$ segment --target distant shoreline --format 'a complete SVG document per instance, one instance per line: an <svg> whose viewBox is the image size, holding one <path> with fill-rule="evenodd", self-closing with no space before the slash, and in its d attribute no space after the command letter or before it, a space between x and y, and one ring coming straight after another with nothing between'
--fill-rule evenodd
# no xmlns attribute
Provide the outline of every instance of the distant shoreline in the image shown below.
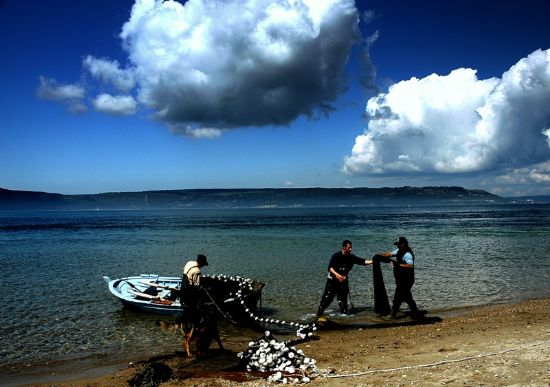
<svg viewBox="0 0 550 387"><path fill-rule="evenodd" d="M247 189L196 189L134 192L118 192L87 195L66 195L42 192L14 191L0 188L0 210L66 210L153 209L221 208L260 208L329 207L377 206L390 204L399 205L431 204L438 203L492 203L505 202L505 198L480 190L472 190L459 187L409 187L387 188L364 188L281 188Z"/></svg>

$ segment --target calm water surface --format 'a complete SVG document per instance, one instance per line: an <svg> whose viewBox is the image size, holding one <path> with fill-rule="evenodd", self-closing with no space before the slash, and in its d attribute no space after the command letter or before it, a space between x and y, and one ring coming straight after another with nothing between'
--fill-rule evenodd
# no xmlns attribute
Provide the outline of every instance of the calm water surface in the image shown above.
<svg viewBox="0 0 550 387"><path fill-rule="evenodd" d="M310 321L316 310L324 285L328 260L345 238L354 242L354 254L365 257L391 249L393 240L400 235L406 236L416 254L416 279L413 294L421 307L432 311L550 296L550 205L495 205L489 206L287 209L184 210L172 211L125 211L0 213L0 256L2 292L0 376L8 377L26 372L25 367L70 365L85 367L100 366L181 348L174 336L161 334L153 325L158 317L128 312L110 295L102 276L119 277L144 273L180 275L182 265L200 252L208 256L210 265L206 267L205 274L239 275L265 282L262 305L266 314L293 321ZM367 313L372 307L372 276L369 267L354 267L350 275L352 303ZM384 273L390 296L394 286L391 270L385 266ZM239 337L237 328L225 327L225 335Z"/></svg>

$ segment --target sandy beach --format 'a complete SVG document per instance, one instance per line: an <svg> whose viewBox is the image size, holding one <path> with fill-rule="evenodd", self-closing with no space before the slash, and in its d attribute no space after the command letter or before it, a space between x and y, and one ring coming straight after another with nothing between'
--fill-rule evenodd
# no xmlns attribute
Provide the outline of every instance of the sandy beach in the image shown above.
<svg viewBox="0 0 550 387"><path fill-rule="evenodd" d="M345 327L330 324L317 331L314 338L295 345L317 361L318 375L308 384L320 386L393 385L528 385L547 386L550 382L550 299L546 298L507 305L493 305L445 312L439 316L430 313L427 317L442 317L434 322L414 322L405 317L389 324L384 322L375 328ZM222 386L242 384L253 386L268 384L261 374L238 371L234 368L238 362L237 353L243 350L242 345L236 345L229 342L223 352L214 347L207 358L199 360L194 357L186 357L183 352L170 353L154 358L137 361L113 373L54 382L41 385L76 386L127 386L129 381L145 367L153 362L168 365L173 373L172 378L160 386Z"/></svg>

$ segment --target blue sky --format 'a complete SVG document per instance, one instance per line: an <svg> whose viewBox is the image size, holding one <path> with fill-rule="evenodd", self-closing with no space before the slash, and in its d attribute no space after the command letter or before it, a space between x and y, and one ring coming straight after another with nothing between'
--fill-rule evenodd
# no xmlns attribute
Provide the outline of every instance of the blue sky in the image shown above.
<svg viewBox="0 0 550 387"><path fill-rule="evenodd" d="M550 53L549 2L544 0L504 1L354 1L350 0L220 1L156 2L152 0L126 1L0 0L0 188L53 192L66 194L197 188L328 187L376 187L452 185L483 189L504 196L550 194Z"/></svg>

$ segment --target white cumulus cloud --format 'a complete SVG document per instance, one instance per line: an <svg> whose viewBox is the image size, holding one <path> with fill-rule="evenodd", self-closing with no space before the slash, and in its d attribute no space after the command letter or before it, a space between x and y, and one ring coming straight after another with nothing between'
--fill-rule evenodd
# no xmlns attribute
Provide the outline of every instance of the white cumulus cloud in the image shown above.
<svg viewBox="0 0 550 387"><path fill-rule="evenodd" d="M360 38L357 26L359 17L353 0L246 0L236 1L214 0L190 0L182 4L175 1L137 0L132 9L130 19L124 24L121 34L131 62L139 89L138 100L155 112L157 118L172 124L176 123L201 127L232 128L242 126L286 125L301 115L313 116L330 110L330 104L344 87L342 75L352 46Z"/></svg>
<svg viewBox="0 0 550 387"><path fill-rule="evenodd" d="M83 98L85 97L85 88L80 85L72 84L59 84L56 80L47 78L40 76L39 79L39 85L37 89L37 96L42 99L64 103L67 107L68 110L74 113L80 113L87 110L83 102Z"/></svg>
<svg viewBox="0 0 550 387"><path fill-rule="evenodd" d="M353 0L190 0L183 2L171 0L136 0L132 8L130 18L122 27L120 35L130 63L125 67L115 60L87 55L82 62L83 70L98 82L97 96L90 101L96 110L109 114L133 114L141 107L153 112L152 116L168 124L174 133L197 138L216 138L226 129L250 126L287 125L300 116L316 117L334 110L331 104L346 87L344 68L353 45L360 40L359 15ZM41 98L72 103L73 110L86 110L83 99L85 90L82 86L60 85L54 80L43 78L37 92ZM78 98L64 98L59 95L82 93ZM86 84L92 90L93 84Z"/></svg>
<svg viewBox="0 0 550 387"><path fill-rule="evenodd" d="M530 167L514 169L509 170L504 174L497 177L497 181L501 183L514 185L519 184L542 183L550 183L550 161L545 161L547 162L540 163Z"/></svg>
<svg viewBox="0 0 550 387"><path fill-rule="evenodd" d="M114 96L104 93L97 96L93 102L93 104L96 110L105 113L115 115L130 115L135 114L137 108L137 104L135 100L132 96L118 95L120 96Z"/></svg>
<svg viewBox="0 0 550 387"><path fill-rule="evenodd" d="M135 82L133 74L133 69L121 69L118 62L107 59L99 59L89 55L83 60L83 67L87 70L97 79L106 84L110 84L115 87L118 91L126 93L133 89L135 85Z"/></svg>
<svg viewBox="0 0 550 387"><path fill-rule="evenodd" d="M82 86L70 84L59 84L55 80L42 77L39 77L39 82L40 82L38 90L39 97L45 99L57 101L61 101L75 99L80 99L84 98L85 94L85 90Z"/></svg>
<svg viewBox="0 0 550 387"><path fill-rule="evenodd" d="M546 163L550 158L550 50L537 50L519 61L499 78L478 79L475 70L462 68L453 71L447 75L434 74L422 79L414 78L394 84L388 91L370 99L365 106L369 121L366 131L357 137L351 153L344 161L344 171L351 174L378 176L388 175L401 176L427 174L464 174L493 171L514 171L511 176L516 176L527 168L532 181L545 181L547 173Z"/></svg>
<svg viewBox="0 0 550 387"><path fill-rule="evenodd" d="M170 126L170 131L174 134L180 136L190 137L196 139L214 139L219 138L224 131L216 128L195 128L187 125L175 124Z"/></svg>

